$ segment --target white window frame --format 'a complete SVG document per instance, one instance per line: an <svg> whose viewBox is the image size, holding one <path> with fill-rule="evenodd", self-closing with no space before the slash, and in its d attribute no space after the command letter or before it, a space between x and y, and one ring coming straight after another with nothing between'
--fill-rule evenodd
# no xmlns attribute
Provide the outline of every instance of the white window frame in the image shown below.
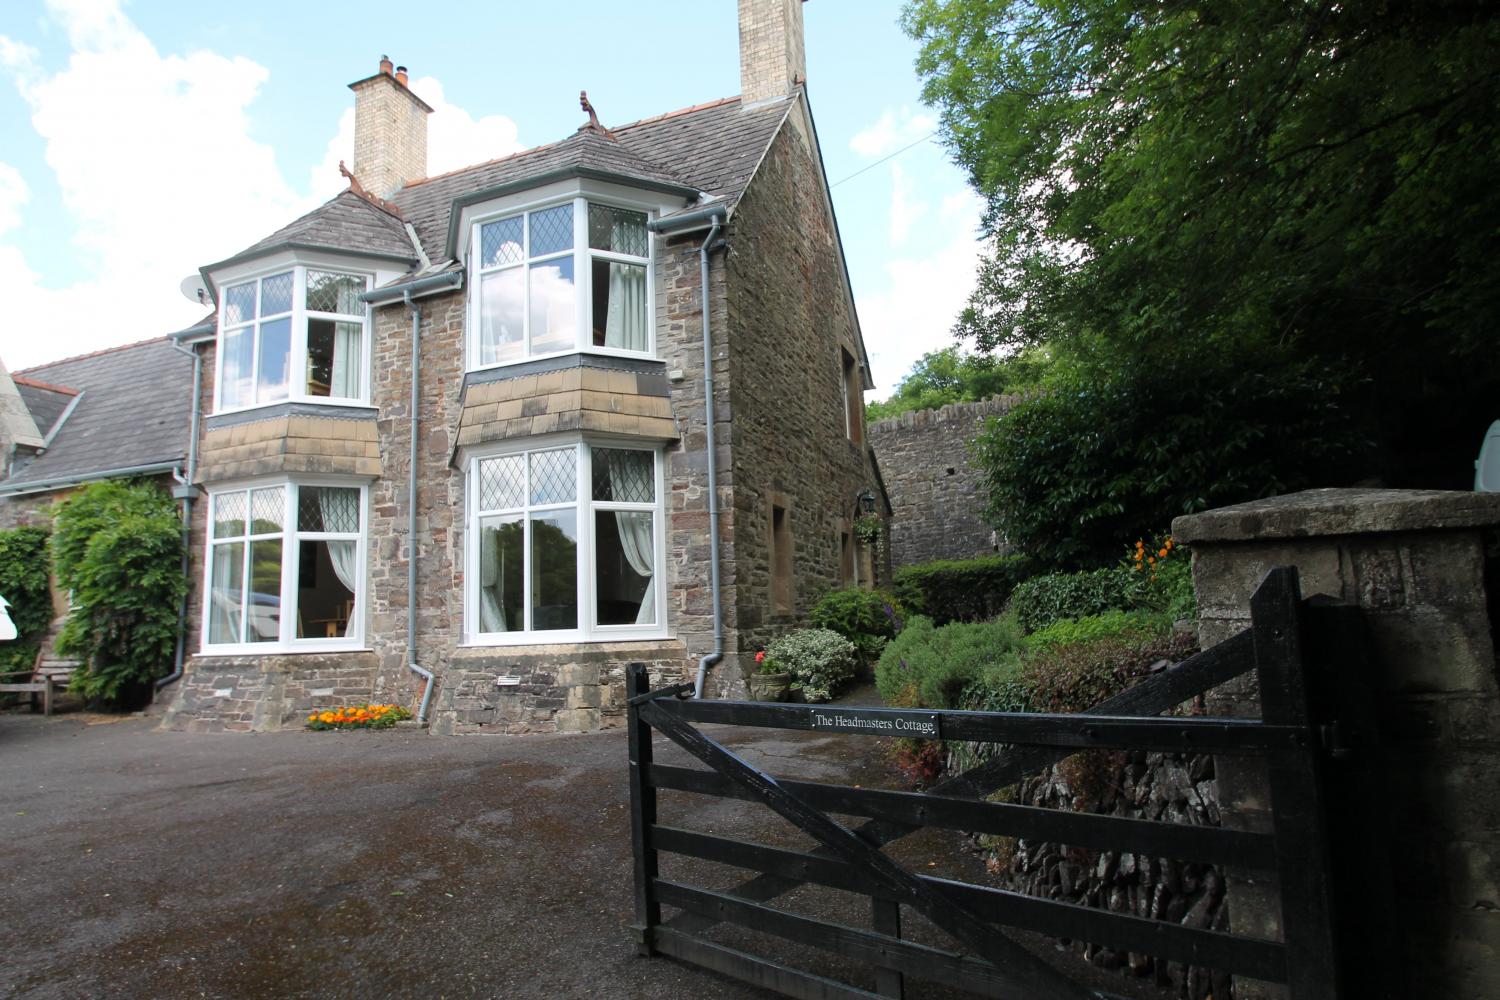
<svg viewBox="0 0 1500 1000"><path fill-rule="evenodd" d="M655 236L647 229L647 255L643 258L588 247L588 204L643 213L648 225L658 212L652 207L620 198L580 195L545 198L474 216L469 229L469 257L466 366L468 371L479 371L581 352L629 358L657 358ZM621 263L646 264L648 349L640 352L592 345L592 263L595 258ZM530 353L531 332L530 283L526 273L534 262L557 259L571 254L574 266L575 345L561 350L537 354ZM514 267L522 270L524 343L528 353L504 361L481 363L481 342L482 278ZM573 248L535 258L530 257L530 214L569 203L573 205ZM522 218L523 256L519 262L491 267L482 266L482 225L518 217Z"/></svg>
<svg viewBox="0 0 1500 1000"><path fill-rule="evenodd" d="M361 269L315 262L281 261L276 266L263 268L222 282L219 302L215 357L213 413L239 412L287 403L304 403L335 406L368 405L370 397L372 342L372 309L366 304L362 316L334 314L308 310L305 303L308 270L337 273L362 279L368 292L376 275ZM234 330L249 329L253 335L266 318L260 314L261 287L263 280L289 271L293 274L292 308L290 313L277 313L274 317L291 316L290 348L292 363L287 396L278 400L259 402L255 400L259 370L259 337L254 335L251 359L252 384L251 401L227 407L223 398L226 325L225 318L229 289L247 284L255 284L256 317L247 323L235 324ZM339 397L310 395L306 391L308 318L348 322L362 321L360 358L356 367L359 374L359 389L356 395Z"/></svg>
<svg viewBox="0 0 1500 1000"><path fill-rule="evenodd" d="M218 486L209 491L205 537L199 655L253 655L358 651L370 648L365 640L369 582L368 566L369 538L369 490L367 482L329 477L261 478ZM279 640L272 642L209 643L212 609L212 575L216 543L214 527L219 498L228 494L247 493L255 489L283 487L283 527L279 532L251 534L248 505L246 533L218 541L219 547L242 541L246 543L241 592L249 592L250 555L248 541L280 538L282 546ZM351 488L359 490L359 530L356 542L356 572L359 583L347 632L353 636L296 638L296 596L300 570L300 540L348 539L345 533L300 532L296 525L298 486Z"/></svg>
<svg viewBox="0 0 1500 1000"><path fill-rule="evenodd" d="M508 445L469 450L465 460L466 480L464 646L529 646L562 643L583 643L667 638L669 634L666 621L665 454L663 447L633 439L626 440L572 435L547 435ZM525 518L536 512L565 509L575 509L579 523L577 599L579 603L578 627L566 630L520 631L485 633L479 631L479 524L481 517L518 512ZM616 510L652 512L655 577L655 622L648 625L597 625L595 562L595 512ZM478 464L484 460L569 447L575 449L577 494L574 503L538 505L500 511L480 508ZM656 501L652 505L592 500L592 455L595 448L645 451L653 456ZM529 544L522 576L529 588L531 573ZM526 618L531 616L531 596L529 590L523 598Z"/></svg>

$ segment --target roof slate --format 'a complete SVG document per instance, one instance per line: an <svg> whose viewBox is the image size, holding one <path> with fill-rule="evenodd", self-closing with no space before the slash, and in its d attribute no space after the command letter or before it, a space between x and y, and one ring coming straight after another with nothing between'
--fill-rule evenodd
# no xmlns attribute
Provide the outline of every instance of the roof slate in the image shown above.
<svg viewBox="0 0 1500 1000"><path fill-rule="evenodd" d="M24 404L30 412L38 430L44 438L56 424L57 420L76 396L76 392L63 391L57 388L35 383L28 382L18 378L15 382L17 390Z"/></svg>
<svg viewBox="0 0 1500 1000"><path fill-rule="evenodd" d="M571 167L588 168L699 191L725 199L732 206L742 194L793 98L742 110L739 98L729 98L611 129L612 138L585 128L565 140L407 185L390 197L405 219L415 227L426 252L434 258L444 252L453 201L495 187L539 177Z"/></svg>
<svg viewBox="0 0 1500 1000"><path fill-rule="evenodd" d="M180 461L186 453L191 411L193 361L163 337L27 369L17 375L80 391L78 401L46 451L20 464L0 485L2 490L59 479L84 478L113 470Z"/></svg>
<svg viewBox="0 0 1500 1000"><path fill-rule="evenodd" d="M348 189L324 204L228 259L232 261L292 244L374 254L416 262L418 256L402 221Z"/></svg>

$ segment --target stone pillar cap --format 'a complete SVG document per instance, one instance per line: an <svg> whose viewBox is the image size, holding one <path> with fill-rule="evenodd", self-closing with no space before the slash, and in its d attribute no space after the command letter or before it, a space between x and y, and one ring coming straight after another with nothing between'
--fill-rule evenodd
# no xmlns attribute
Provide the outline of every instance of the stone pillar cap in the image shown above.
<svg viewBox="0 0 1500 1000"><path fill-rule="evenodd" d="M1238 504L1173 519L1172 536L1186 545L1201 542L1234 542L1448 529L1471 529L1500 525L1500 493L1453 491L1352 488L1324 488Z"/></svg>

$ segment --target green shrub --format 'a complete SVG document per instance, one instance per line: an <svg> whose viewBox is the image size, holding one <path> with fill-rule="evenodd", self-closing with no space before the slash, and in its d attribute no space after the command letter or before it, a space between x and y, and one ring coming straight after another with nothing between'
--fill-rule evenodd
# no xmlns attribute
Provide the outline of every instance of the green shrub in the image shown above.
<svg viewBox="0 0 1500 1000"><path fill-rule="evenodd" d="M984 623L951 623L938 628L926 617L916 617L887 645L876 668L876 683L884 701L889 705L946 709L959 704L963 693L982 673L1012 671L1018 668L1023 641L1014 622L1006 618Z"/></svg>
<svg viewBox="0 0 1500 1000"><path fill-rule="evenodd" d="M857 588L846 588L826 593L812 609L809 618L811 626L834 631L853 643L862 663L874 663L888 641L899 632L905 613L894 597L884 592Z"/></svg>
<svg viewBox="0 0 1500 1000"><path fill-rule="evenodd" d="M767 659L774 660L777 666L791 673L793 687L800 687L806 700L810 702L826 701L853 678L856 664L854 645L833 630L817 628L796 630L771 642L766 649Z"/></svg>
<svg viewBox="0 0 1500 1000"><path fill-rule="evenodd" d="M1083 373L989 421L975 443L973 464L983 472L989 520L1010 543L1055 570L1104 565L1115 559L1121 540L1181 514L1317 486L1341 486L1367 474L1366 443L1349 417L1349 380L1324 367L1262 356L1248 360L1230 353L1174 357L1170 364L1153 361L1119 364L1104 372Z"/></svg>
<svg viewBox="0 0 1500 1000"><path fill-rule="evenodd" d="M1127 642L1135 640L1159 637L1170 629L1171 622L1164 615L1147 611L1127 611L1118 609L1075 619L1059 619L1026 636L1026 644L1029 649L1040 650L1048 647L1092 642L1103 639L1119 639Z"/></svg>
<svg viewBox="0 0 1500 1000"><path fill-rule="evenodd" d="M994 555L965 560L941 560L905 567L894 573L893 587L896 597L911 613L924 615L940 625L953 621L980 621L994 617L1003 607L1018 584L1034 572L1032 561L1021 555Z"/></svg>
<svg viewBox="0 0 1500 1000"><path fill-rule="evenodd" d="M38 527L22 527L0 532L0 594L9 604L8 613L17 630L17 639L0 645L0 673L30 669L34 664L40 641L45 635L53 617L49 578L50 563L47 553L48 531Z"/></svg>
<svg viewBox="0 0 1500 1000"><path fill-rule="evenodd" d="M74 674L73 689L91 699L118 707L144 700L154 679L169 673L178 629L178 613L186 585L181 570L182 546L180 521L173 499L149 484L92 483L58 505L51 546L59 584L72 593L74 606L58 640L58 651L79 658L85 666Z"/></svg>
<svg viewBox="0 0 1500 1000"><path fill-rule="evenodd" d="M1153 666L1161 661L1178 662L1197 652L1197 639L1189 633L1158 629L1151 631L1123 631L1094 638L1047 644L1029 650L1015 671L983 673L963 696L963 707L980 710L1058 713L1079 713L1151 676Z"/></svg>
<svg viewBox="0 0 1500 1000"><path fill-rule="evenodd" d="M1034 632L1056 621L1100 614L1106 611L1130 606L1137 583L1128 571L1116 567L1076 573L1054 574L1033 577L1018 585L1011 597L1009 610L1015 614L1019 624L1027 632Z"/></svg>

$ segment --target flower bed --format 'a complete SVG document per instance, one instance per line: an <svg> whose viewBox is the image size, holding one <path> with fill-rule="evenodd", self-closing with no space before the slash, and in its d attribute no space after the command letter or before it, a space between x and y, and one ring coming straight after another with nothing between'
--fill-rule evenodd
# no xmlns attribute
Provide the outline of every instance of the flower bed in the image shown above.
<svg viewBox="0 0 1500 1000"><path fill-rule="evenodd" d="M411 711L395 704L365 704L312 713L308 716L306 726L313 730L360 729L376 729L393 727L396 722L411 718Z"/></svg>

